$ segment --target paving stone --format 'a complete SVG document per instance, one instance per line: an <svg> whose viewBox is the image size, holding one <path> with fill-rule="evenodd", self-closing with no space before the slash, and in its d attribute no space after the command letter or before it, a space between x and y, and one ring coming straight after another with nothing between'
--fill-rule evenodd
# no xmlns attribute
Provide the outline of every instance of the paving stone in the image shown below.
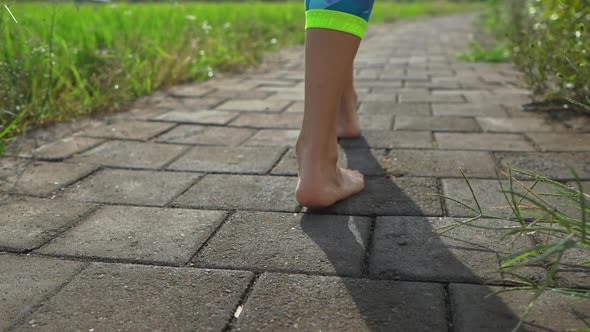
<svg viewBox="0 0 590 332"><path fill-rule="evenodd" d="M436 284L341 278L320 276L264 274L256 284L251 295L244 307L243 316L238 321L238 330L243 331L284 331L288 330L319 331L439 331L446 330L445 307L442 287ZM429 319L422 319L427 311Z"/></svg>
<svg viewBox="0 0 590 332"><path fill-rule="evenodd" d="M552 133L532 134L532 133L527 135L544 151L590 151L590 134L572 133L573 134L565 133Z"/></svg>
<svg viewBox="0 0 590 332"><path fill-rule="evenodd" d="M244 145L253 146L294 146L299 135L299 130L266 129L265 129L258 131L255 135L245 142Z"/></svg>
<svg viewBox="0 0 590 332"><path fill-rule="evenodd" d="M481 130L473 118L442 117L444 116L437 117L415 116L396 116L395 119L394 130L420 130L443 131L476 132Z"/></svg>
<svg viewBox="0 0 590 332"><path fill-rule="evenodd" d="M371 102L362 100L359 110L359 114L392 114L396 116L402 115L415 116L430 116L431 112L430 105L424 104L404 104L402 105L389 102Z"/></svg>
<svg viewBox="0 0 590 332"><path fill-rule="evenodd" d="M33 249L42 245L78 221L93 209L93 205L57 200L25 199L12 200L0 205L0 248L12 251L23 251Z"/></svg>
<svg viewBox="0 0 590 332"><path fill-rule="evenodd" d="M104 142L104 140L100 139L81 137L67 137L67 138L44 145L34 150L33 153L34 158L41 160L57 161L65 159L94 147Z"/></svg>
<svg viewBox="0 0 590 332"><path fill-rule="evenodd" d="M116 139L129 139L142 140L144 141L156 136L165 131L170 129L175 125L171 124L150 122L132 121L125 121L112 124L107 124L92 128L86 129L79 134L83 136Z"/></svg>
<svg viewBox="0 0 590 332"><path fill-rule="evenodd" d="M201 97L213 91L213 89L206 87L202 84L188 84L186 85L181 85L171 88L167 91L170 95L174 97L185 98L196 98Z"/></svg>
<svg viewBox="0 0 590 332"><path fill-rule="evenodd" d="M299 206L293 197L297 179L293 177L261 176L231 175L219 175L211 174L206 176L176 200L173 204L180 207L215 209L263 210L272 211L297 211Z"/></svg>
<svg viewBox="0 0 590 332"><path fill-rule="evenodd" d="M283 147L229 147L207 146L197 146L192 149L186 154L166 168L170 170L191 171L214 172L242 173L251 174L264 174L270 171L287 149Z"/></svg>
<svg viewBox="0 0 590 332"><path fill-rule="evenodd" d="M475 104L432 104L433 114L436 116L467 116L471 117L475 116L486 117L508 117L507 113L501 106L497 105Z"/></svg>
<svg viewBox="0 0 590 332"><path fill-rule="evenodd" d="M366 175L384 175L384 168L375 160L379 160L383 158L383 151L379 150L355 149L348 149L345 151L340 148L339 151L339 160L338 164L342 167L349 168L357 170ZM295 150L291 148L283 157L279 163L272 169L272 174L279 175L297 175L298 173Z"/></svg>
<svg viewBox="0 0 590 332"><path fill-rule="evenodd" d="M224 125L228 123L232 120L237 117L238 113L212 110L205 110L201 111L171 111L155 118L153 120L188 124L211 124Z"/></svg>
<svg viewBox="0 0 590 332"><path fill-rule="evenodd" d="M429 81L430 79L428 75L420 75L418 74L414 75L415 74L404 75L394 74L384 73L380 75L380 79L384 80L403 81Z"/></svg>
<svg viewBox="0 0 590 332"><path fill-rule="evenodd" d="M165 331L184 331L202 329L205 325L209 330L222 331L231 317L252 277L250 272L218 271L207 271L194 269L95 263L85 270L53 297L27 318L27 323L17 327L17 331L28 330L39 326L48 331L82 330L109 331L113 330L140 331L154 330Z"/></svg>
<svg viewBox="0 0 590 332"><path fill-rule="evenodd" d="M304 116L300 113L283 113L279 114L243 114L231 123L232 126L236 126L256 128L264 128L287 129L300 129L302 122Z"/></svg>
<svg viewBox="0 0 590 332"><path fill-rule="evenodd" d="M590 179L590 153L586 152L568 153L569 152L557 153L514 152L495 153L495 155L505 169L511 168L526 171L534 172L554 179L563 180L576 179L572 173L571 169L573 169L581 179Z"/></svg>
<svg viewBox="0 0 590 332"><path fill-rule="evenodd" d="M446 227L458 224L459 219L443 218L403 217L382 217L377 219L373 241L370 254L370 266L371 274L380 277L390 277L414 280L444 282L464 282L475 283L500 279L498 255L505 255L533 245L532 239L525 237L514 238L510 237L501 239L508 231L496 230L487 230L466 226L457 227L442 235L438 234ZM513 226L514 222L489 219L480 219L472 224L480 226L502 228Z"/></svg>
<svg viewBox="0 0 590 332"><path fill-rule="evenodd" d="M590 248L586 247L578 247L567 250L562 258L562 265L557 269L556 277L559 287L567 288L590 289L590 266L587 264L581 264L582 262L587 261L590 257ZM538 242L542 244L542 241Z"/></svg>
<svg viewBox="0 0 590 332"><path fill-rule="evenodd" d="M23 317L35 306L43 301L82 269L84 263L56 259L0 254L0 295L0 330L7 331L9 327Z"/></svg>
<svg viewBox="0 0 590 332"><path fill-rule="evenodd" d="M98 166L81 163L63 163L41 162L26 160L6 159L0 159L0 191L36 195L48 195L86 176L97 169Z"/></svg>
<svg viewBox="0 0 590 332"><path fill-rule="evenodd" d="M468 133L435 133L434 136L438 147L442 149L472 150L495 151L534 151L535 149L521 134L508 134Z"/></svg>
<svg viewBox="0 0 590 332"><path fill-rule="evenodd" d="M106 206L78 225L52 241L38 251L45 254L68 256L133 260L131 261L165 264L186 264L221 223L225 216L225 212L176 209L170 209L118 206Z"/></svg>
<svg viewBox="0 0 590 332"><path fill-rule="evenodd" d="M477 151L421 150L394 150L387 156L383 162L384 167L388 173L406 176L423 176L446 177L462 177L460 170L462 169L468 177L487 177L496 178L496 172L495 163L490 153Z"/></svg>
<svg viewBox="0 0 590 332"><path fill-rule="evenodd" d="M359 88L401 88L403 84L402 83L401 81L392 81L370 80L361 80L356 77L355 80L355 86Z"/></svg>
<svg viewBox="0 0 590 332"><path fill-rule="evenodd" d="M115 141L109 141L95 148L77 156L72 159L73 161L106 166L131 168L150 169L158 169L162 167L186 150L186 146L153 143L149 142Z"/></svg>
<svg viewBox="0 0 590 332"><path fill-rule="evenodd" d="M223 98L212 98L207 97L203 98L191 98L179 100L181 101L181 106L174 108L174 110L181 110L189 112L211 110L222 103L227 99Z"/></svg>
<svg viewBox="0 0 590 332"><path fill-rule="evenodd" d="M208 94L207 97L219 98L242 99L255 100L259 100L264 99L272 95L272 92L261 91L255 90L236 90L220 89Z"/></svg>
<svg viewBox="0 0 590 332"><path fill-rule="evenodd" d="M171 200L181 193L198 179L202 175L195 173L159 172L149 171L113 170L105 169L94 174L68 189L65 195L68 199L81 201L120 204L127 204L157 206L164 206Z"/></svg>
<svg viewBox="0 0 590 332"><path fill-rule="evenodd" d="M453 89L460 88L460 84L458 82L454 81L443 81L435 82L419 81L413 82L407 81L409 82L405 82L405 87L410 88L427 88L435 90L438 89Z"/></svg>
<svg viewBox="0 0 590 332"><path fill-rule="evenodd" d="M513 329L517 324L527 305L529 300L535 293L529 291L520 291L504 292L491 297L486 297L492 293L503 289L502 288L460 284L451 284L449 288L453 318L453 325L456 331L460 332L475 331L507 331ZM564 331L570 329L587 328L587 322L590 318L590 302L546 291L537 301L523 327L527 331Z"/></svg>
<svg viewBox="0 0 590 332"><path fill-rule="evenodd" d="M289 101L263 100L247 100L233 99L228 101L217 107L217 109L229 111L256 112L279 112L285 109L289 105Z"/></svg>
<svg viewBox="0 0 590 332"><path fill-rule="evenodd" d="M103 125L106 123L114 123L124 121L145 121L162 114L166 112L169 108L173 108L176 106L180 107L182 105L174 103L172 101L162 104L162 108L160 108L159 105L152 104L148 104L144 106L136 107L128 111L113 114L108 116L101 124ZM94 128L99 127L96 125L92 125L88 128ZM108 131L103 132L108 134Z"/></svg>
<svg viewBox="0 0 590 332"><path fill-rule="evenodd" d="M359 120L360 126L362 130L390 130L392 127L394 115L392 114L359 114L358 118Z"/></svg>
<svg viewBox="0 0 590 332"><path fill-rule="evenodd" d="M378 102L382 103L384 102L392 104L396 104L398 99L398 95L395 93L371 93L369 94L360 98L361 102Z"/></svg>
<svg viewBox="0 0 590 332"><path fill-rule="evenodd" d="M366 215L370 216L389 215L419 215L438 216L442 215L442 211L440 199L436 196L438 193L438 184L434 179L422 178L399 178L391 179L383 177L384 178L369 178L365 179L366 183L365 190L360 193L338 203L328 208L320 210L315 210L316 212L327 213L351 215Z"/></svg>
<svg viewBox="0 0 590 332"><path fill-rule="evenodd" d="M479 117L476 119L484 131L491 132L552 132L565 130L564 126L558 123L553 122L548 118L531 119L519 118L480 117Z"/></svg>
<svg viewBox="0 0 590 332"><path fill-rule="evenodd" d="M421 93L400 93L399 97L399 101L401 104L410 103L449 103L453 104L466 102L463 95L432 95Z"/></svg>
<svg viewBox="0 0 590 332"><path fill-rule="evenodd" d="M369 147L374 148L432 148L432 137L430 132L424 131L420 132L402 131L376 130L364 130L361 138L349 139L340 139L339 141L340 145L346 148L365 148Z"/></svg>
<svg viewBox="0 0 590 332"><path fill-rule="evenodd" d="M217 91L227 91L225 90L234 91L242 91L247 92L254 89L257 85L257 83L249 80L246 80L236 76L231 78L229 77L220 77L214 80L210 80L201 85L209 88L213 88L220 89Z"/></svg>
<svg viewBox="0 0 590 332"><path fill-rule="evenodd" d="M212 145L235 146L239 145L254 134L255 130L251 129L213 126L189 125L181 125L157 138L157 142L184 144Z"/></svg>
<svg viewBox="0 0 590 332"><path fill-rule="evenodd" d="M371 225L371 220L365 217L293 214L258 212L238 212L231 217L208 243L206 247L195 259L197 266L222 268L243 269L259 271L290 271L311 273L334 274L343 276L361 276L363 263Z"/></svg>

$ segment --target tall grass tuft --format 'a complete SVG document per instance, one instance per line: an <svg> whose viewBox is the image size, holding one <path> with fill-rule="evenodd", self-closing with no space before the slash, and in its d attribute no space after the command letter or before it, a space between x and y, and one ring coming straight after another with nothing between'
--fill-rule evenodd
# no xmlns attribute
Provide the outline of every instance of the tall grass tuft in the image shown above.
<svg viewBox="0 0 590 332"><path fill-rule="evenodd" d="M550 291L569 296L590 300L590 289L574 289L555 286L556 275L561 267L565 256L575 250L588 250L590 246L590 196L586 193L577 175L572 171L576 180L574 185L566 185L541 175L531 172L511 169L506 173L498 176L498 189L503 195L512 213L509 217L493 215L485 212L476 195L469 180L462 171L463 177L474 199L474 206L450 197L445 198L462 206L473 212L473 217L469 219L438 230L440 235L457 227L465 226L496 230L504 233L506 237L533 236L535 240L535 245L501 258L501 272L510 277L505 280L515 284L519 287L508 288L502 291L533 290L533 294L526 309L514 331L518 331L527 318L537 299L545 292ZM507 219L514 222L514 226L497 228L476 223L482 219ZM521 271L528 267L538 267L546 271L545 277L540 281L529 278ZM590 278L590 257L574 263L580 266L588 266ZM517 179L525 177L528 181L524 182Z"/></svg>

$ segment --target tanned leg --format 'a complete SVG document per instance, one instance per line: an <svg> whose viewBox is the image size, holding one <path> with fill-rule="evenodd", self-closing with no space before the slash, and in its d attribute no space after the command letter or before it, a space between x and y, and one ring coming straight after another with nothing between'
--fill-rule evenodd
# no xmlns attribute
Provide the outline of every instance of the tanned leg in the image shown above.
<svg viewBox="0 0 590 332"><path fill-rule="evenodd" d="M306 33L305 88L305 100L303 124L296 148L299 175L296 193L296 199L301 205L312 208L327 207L364 189L364 178L359 172L338 167L338 148L337 141L339 126L339 117L345 92L352 84L352 64L360 43L360 38L348 33L325 29L308 29Z"/></svg>
<svg viewBox="0 0 590 332"><path fill-rule="evenodd" d="M353 66L351 65L347 70L347 76L342 97L338 123L338 128L337 135L341 138L349 138L360 137L361 131L357 113L358 97L354 87L353 78Z"/></svg>

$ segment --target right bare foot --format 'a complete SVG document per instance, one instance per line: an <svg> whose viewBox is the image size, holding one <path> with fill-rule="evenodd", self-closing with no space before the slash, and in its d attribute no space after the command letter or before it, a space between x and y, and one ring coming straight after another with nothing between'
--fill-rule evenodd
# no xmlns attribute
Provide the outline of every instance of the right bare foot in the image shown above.
<svg viewBox="0 0 590 332"><path fill-rule="evenodd" d="M364 177L360 172L348 169L342 168L337 165L337 153L335 158L332 156L325 156L319 160L310 159L308 155L304 155L302 150L297 148L297 157L299 169L299 176L296 191L296 199L302 206L310 208L324 208L332 205L337 202L362 191L365 186Z"/></svg>
<svg viewBox="0 0 590 332"><path fill-rule="evenodd" d="M346 92L341 101L341 108L339 112L338 121L338 127L337 136L340 138L355 138L361 136L361 131L357 112L358 98L356 93L353 87L350 91Z"/></svg>

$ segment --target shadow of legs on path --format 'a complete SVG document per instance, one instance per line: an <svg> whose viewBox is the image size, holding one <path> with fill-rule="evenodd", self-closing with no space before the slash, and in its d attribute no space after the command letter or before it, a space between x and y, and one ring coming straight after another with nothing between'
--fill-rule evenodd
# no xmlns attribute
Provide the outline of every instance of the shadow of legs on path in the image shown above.
<svg viewBox="0 0 590 332"><path fill-rule="evenodd" d="M364 323L363 330L376 331L439 331L448 329L447 324L459 324L452 330L475 331L508 331L516 325L518 318L498 297L492 296L484 300L482 296L493 292L489 287L457 283L479 284L486 280L497 279L497 246L478 230L462 228L446 237L436 236L433 231L452 222L449 218L440 218L442 211L437 197L438 210L424 193L416 194L417 190L436 190L436 186L431 187L426 179L390 179L382 174L380 164L363 137L355 140L355 148L344 148L349 167L373 175L368 177L366 191L328 209L310 211L301 218L301 226L304 232L322 249L338 276L349 277L340 279ZM474 316L452 311L486 301L483 310ZM416 195L419 202L414 202ZM326 328L333 329L335 325Z"/></svg>

